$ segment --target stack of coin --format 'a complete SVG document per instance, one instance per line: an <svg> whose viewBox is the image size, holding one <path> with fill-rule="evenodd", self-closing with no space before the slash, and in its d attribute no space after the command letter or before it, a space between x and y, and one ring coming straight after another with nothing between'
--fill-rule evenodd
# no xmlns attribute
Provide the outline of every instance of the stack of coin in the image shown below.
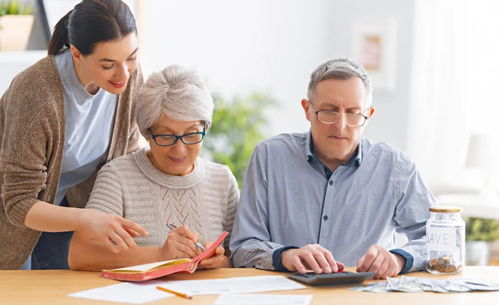
<svg viewBox="0 0 499 305"><path fill-rule="evenodd" d="M427 262L427 269L433 271L437 271L443 273L454 273L461 270L462 269L462 265L458 265L454 264L452 258L448 256L438 258L434 258Z"/></svg>

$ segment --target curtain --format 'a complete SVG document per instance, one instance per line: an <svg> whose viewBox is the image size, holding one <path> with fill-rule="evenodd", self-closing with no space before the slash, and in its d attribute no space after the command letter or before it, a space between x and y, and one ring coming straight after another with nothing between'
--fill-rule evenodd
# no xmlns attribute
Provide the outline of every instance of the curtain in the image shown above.
<svg viewBox="0 0 499 305"><path fill-rule="evenodd" d="M465 162L470 134L480 132L495 132L499 138L498 122L499 104L497 92L499 88L499 17L499 2L492 0L457 1L447 0L416 0L415 27L415 46L412 70L411 100L409 112L408 150L425 179L436 193L472 189L480 185L480 181L465 168Z"/></svg>

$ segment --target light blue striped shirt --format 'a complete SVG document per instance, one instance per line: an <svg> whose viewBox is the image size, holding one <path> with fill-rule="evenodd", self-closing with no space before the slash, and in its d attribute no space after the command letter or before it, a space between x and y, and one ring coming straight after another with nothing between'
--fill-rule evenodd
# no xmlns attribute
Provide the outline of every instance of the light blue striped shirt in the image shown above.
<svg viewBox="0 0 499 305"><path fill-rule="evenodd" d="M280 250L287 246L301 247L307 244L317 243L331 251L335 259L353 267L371 245L378 244L403 256L407 260L403 272L421 269L424 265L426 253L425 224L430 215L429 208L434 202L434 197L425 186L414 165L404 154L383 143L375 143L363 138L357 150L349 161L332 172L313 154L310 133L295 133L276 136L257 145L250 161L230 243L231 257L235 267L253 267L265 269L281 269ZM405 234L409 241L396 250L396 232Z"/></svg>

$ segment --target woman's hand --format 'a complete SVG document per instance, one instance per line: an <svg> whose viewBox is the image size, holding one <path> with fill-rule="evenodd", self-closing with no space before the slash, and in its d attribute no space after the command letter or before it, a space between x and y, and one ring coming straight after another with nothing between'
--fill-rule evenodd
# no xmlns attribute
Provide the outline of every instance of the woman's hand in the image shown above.
<svg viewBox="0 0 499 305"><path fill-rule="evenodd" d="M201 250L196 247L195 242L197 242L197 234L190 231L186 226L182 226L174 229L168 233L167 239L161 249L161 254L160 255L162 260L176 259L181 258L192 258L200 254Z"/></svg>
<svg viewBox="0 0 499 305"><path fill-rule="evenodd" d="M133 238L142 235L147 236L148 232L142 227L136 223L120 216L106 213L101 211L90 209L82 209L80 217L79 225L76 231L78 231L89 239L101 242L110 250L114 253L118 253L122 250L137 246Z"/></svg>
<svg viewBox="0 0 499 305"><path fill-rule="evenodd" d="M207 269L220 268L224 268L231 267L230 261L228 257L223 254L225 254L225 250L223 247L219 246L220 247L217 247L214 255L201 261L200 260L199 267ZM207 248L212 244L208 243L204 246Z"/></svg>

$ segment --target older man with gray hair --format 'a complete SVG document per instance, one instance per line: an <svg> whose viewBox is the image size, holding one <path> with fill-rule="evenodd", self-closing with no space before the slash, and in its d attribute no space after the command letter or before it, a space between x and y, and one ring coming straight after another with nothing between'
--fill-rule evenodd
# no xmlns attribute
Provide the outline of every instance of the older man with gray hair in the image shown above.
<svg viewBox="0 0 499 305"><path fill-rule="evenodd" d="M326 61L312 73L308 88L308 98L301 101L305 116L311 125L310 132L304 133L282 134L258 144L252 156L246 176L239 208L237 213L230 247L232 254L231 258L235 267L252 267L282 271L297 271L304 274L310 268L316 273L327 273L340 271L345 266L357 266L357 271L373 271L376 278L383 278L404 272L422 269L425 261L425 226L434 197L424 185L413 163L402 153L383 143L375 143L361 136L374 111L371 84L365 69L345 57ZM409 241L397 248L395 244L395 232L405 234Z"/></svg>
<svg viewBox="0 0 499 305"><path fill-rule="evenodd" d="M150 233L136 238L137 247L113 253L102 244L87 238L84 232L76 232L72 239L69 254L70 269L97 270L121 267L178 258L192 258L200 253L198 240L212 242L224 231L231 231L239 192L235 178L227 166L214 163L199 157L202 142L211 123L214 102L205 84L196 73L180 66L170 66L160 72L152 74L144 85L137 102L137 123L142 134L148 141L150 147L114 160L103 166L99 173L86 208L98 210L125 217L141 225ZM223 247L218 247L216 255L200 262L200 266L205 268L230 267L230 262Z"/></svg>

